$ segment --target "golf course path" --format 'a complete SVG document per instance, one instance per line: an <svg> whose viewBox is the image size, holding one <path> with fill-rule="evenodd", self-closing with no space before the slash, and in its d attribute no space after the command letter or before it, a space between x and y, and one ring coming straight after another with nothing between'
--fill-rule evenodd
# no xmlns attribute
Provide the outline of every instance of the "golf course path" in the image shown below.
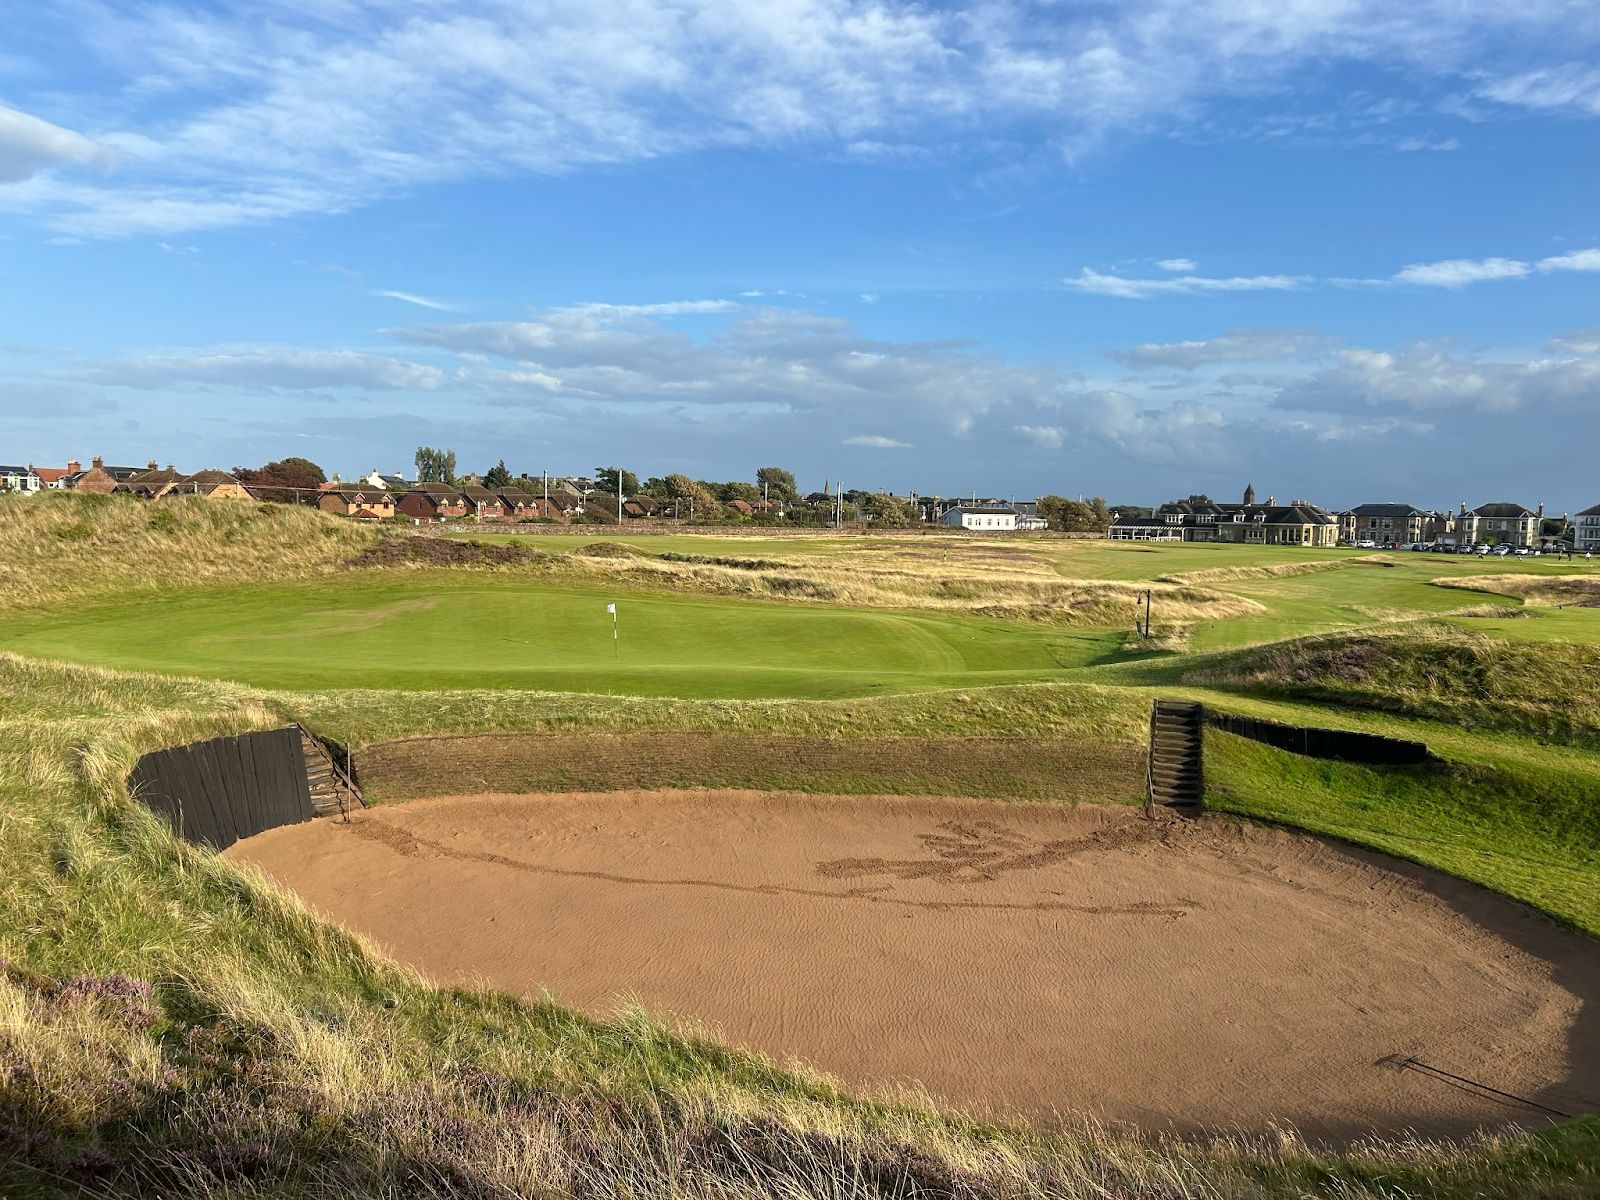
<svg viewBox="0 0 1600 1200"><path fill-rule="evenodd" d="M803 1060L859 1089L886 1094L908 1085L964 1110L1051 1128L1083 1112L1161 1130L1265 1129L1284 1122L1331 1143L1406 1130L1442 1137L1508 1124L1537 1126L1600 1103L1600 953L1592 940L1478 888L1417 867L1299 835L1220 819L1147 821L1123 806L1050 806L932 798L833 797L751 792L624 793L434 798L271 831L233 846L225 857L260 867L317 908L434 978L551 995L601 1016L632 998L654 1013L785 1061ZM1533 1102L1505 1101L1399 1063L1410 1059Z"/></svg>

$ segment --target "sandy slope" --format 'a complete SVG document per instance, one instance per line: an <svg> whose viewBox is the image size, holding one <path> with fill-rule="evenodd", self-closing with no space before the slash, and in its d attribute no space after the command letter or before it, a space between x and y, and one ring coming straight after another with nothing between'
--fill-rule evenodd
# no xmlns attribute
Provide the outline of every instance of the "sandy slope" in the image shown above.
<svg viewBox="0 0 1600 1200"><path fill-rule="evenodd" d="M1317 840L1222 820L1144 822L1135 810L920 798L846 798L737 792L444 798L363 812L348 826L323 821L273 831L234 846L227 857L259 865L311 903L434 977L552 994L601 1015L633 996L655 1012L706 1024L739 1045L810 1062L862 1089L916 1081L942 1101L973 1111L1055 1125L1076 1109L1157 1128L1298 1126L1310 1135L1342 1141L1375 1130L1457 1135L1482 1125L1544 1122L1532 1108L1498 1103L1379 1060L1407 1055L1568 1112L1600 1105L1600 956L1594 942L1467 884Z"/></svg>

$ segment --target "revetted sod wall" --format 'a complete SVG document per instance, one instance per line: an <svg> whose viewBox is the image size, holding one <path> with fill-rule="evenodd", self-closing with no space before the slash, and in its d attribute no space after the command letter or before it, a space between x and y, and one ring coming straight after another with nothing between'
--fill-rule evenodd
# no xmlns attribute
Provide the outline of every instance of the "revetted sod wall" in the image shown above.
<svg viewBox="0 0 1600 1200"><path fill-rule="evenodd" d="M236 841L277 826L307 821L314 815L299 730L294 725L284 729L220 738L154 752L141 758L127 781L133 796L165 819L179 837L221 851Z"/></svg>
<svg viewBox="0 0 1600 1200"><path fill-rule="evenodd" d="M1373 765L1413 765L1428 762L1431 757L1426 743L1352 731L1300 726L1258 718L1220 713L1207 709L1207 721L1212 727L1301 755Z"/></svg>

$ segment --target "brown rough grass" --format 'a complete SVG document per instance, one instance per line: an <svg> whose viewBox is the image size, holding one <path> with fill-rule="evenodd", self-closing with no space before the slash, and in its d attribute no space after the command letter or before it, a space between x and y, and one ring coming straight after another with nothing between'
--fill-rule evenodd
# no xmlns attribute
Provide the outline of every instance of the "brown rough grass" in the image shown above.
<svg viewBox="0 0 1600 1200"><path fill-rule="evenodd" d="M1161 581L1183 584L1203 584L1263 578L1285 577L1319 573L1355 565L1379 567L1393 567L1393 561L1383 555L1365 555L1327 560L1219 567L1167 574L1156 577Z"/></svg>
<svg viewBox="0 0 1600 1200"><path fill-rule="evenodd" d="M0 496L0 610L115 593L143 594L182 586L296 578L335 572L343 560L372 542L374 531L305 507L192 497L146 502L133 497L46 491L34 497Z"/></svg>
<svg viewBox="0 0 1600 1200"><path fill-rule="evenodd" d="M1254 600L1186 583L1071 579L1060 577L1048 562L1021 555L978 556L927 551L923 546L842 560L825 558L738 560L704 558L697 561L642 553L572 556L574 569L645 587L669 587L720 594L743 594L801 602L950 612L1075 625L1110 626L1130 624L1139 610L1145 590L1153 591L1162 611L1177 621L1213 620L1264 614L1265 608Z"/></svg>
<svg viewBox="0 0 1600 1200"><path fill-rule="evenodd" d="M1521 599L1525 604L1538 607L1593 606L1600 605L1600 576L1584 575L1540 576L1519 574L1502 574L1479 576L1448 577L1431 580L1435 585L1509 596Z"/></svg>

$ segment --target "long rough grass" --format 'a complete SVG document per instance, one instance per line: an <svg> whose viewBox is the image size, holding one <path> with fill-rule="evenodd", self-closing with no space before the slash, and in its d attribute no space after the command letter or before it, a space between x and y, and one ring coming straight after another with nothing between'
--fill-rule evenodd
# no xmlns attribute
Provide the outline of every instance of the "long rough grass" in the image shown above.
<svg viewBox="0 0 1600 1200"><path fill-rule="evenodd" d="M1025 554L985 556L931 549L913 544L872 555L857 555L844 560L827 557L739 560L707 556L655 555L628 545L609 553L595 546L574 554L569 561L584 570L638 586L677 587L719 594L739 594L835 605L916 609L1090 626L1129 625L1140 612L1145 591L1152 591L1167 617L1175 621L1213 620L1264 614L1265 608L1254 600L1181 581L1143 582L1062 578L1048 562Z"/></svg>
<svg viewBox="0 0 1600 1200"><path fill-rule="evenodd" d="M292 578L336 572L340 563L374 538L373 531L304 507L191 497L148 502L128 496L45 491L33 497L0 496L0 610L125 592L131 598L168 588L231 582L257 577Z"/></svg>
<svg viewBox="0 0 1600 1200"><path fill-rule="evenodd" d="M1484 730L1510 730L1592 746L1600 742L1600 646L1559 642L1526 642L1501 639L1436 622L1418 621L1399 628L1350 632L1290 640L1208 659L1184 673L1183 682L1252 690L1377 711L1393 712Z"/></svg>
<svg viewBox="0 0 1600 1200"><path fill-rule="evenodd" d="M1592 575L1553 575L1499 574L1497 575L1450 577L1433 580L1436 585L1516 597L1529 606L1552 607L1572 605L1593 606L1600 603L1600 579Z"/></svg>

